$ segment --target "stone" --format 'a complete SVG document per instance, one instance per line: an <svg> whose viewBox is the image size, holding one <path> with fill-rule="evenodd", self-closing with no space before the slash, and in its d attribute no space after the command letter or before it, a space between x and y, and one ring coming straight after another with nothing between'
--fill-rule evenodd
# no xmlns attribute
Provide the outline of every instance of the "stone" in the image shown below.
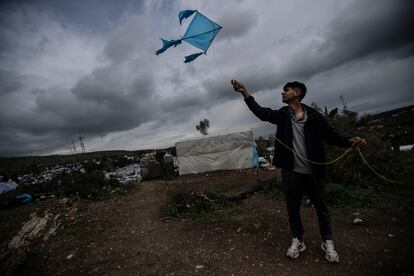
<svg viewBox="0 0 414 276"><path fill-rule="evenodd" d="M359 218L354 218L353 220L353 224L358 225L362 224L363 222L363 220Z"/></svg>

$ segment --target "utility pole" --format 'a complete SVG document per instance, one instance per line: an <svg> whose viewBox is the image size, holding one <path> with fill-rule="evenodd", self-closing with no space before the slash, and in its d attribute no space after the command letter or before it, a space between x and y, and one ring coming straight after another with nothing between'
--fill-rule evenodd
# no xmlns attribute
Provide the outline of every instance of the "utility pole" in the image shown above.
<svg viewBox="0 0 414 276"><path fill-rule="evenodd" d="M86 153L85 145L84 144L83 140L83 136L81 136L80 132L78 133L79 137L79 142L81 146L81 150L83 154Z"/></svg>
<svg viewBox="0 0 414 276"><path fill-rule="evenodd" d="M72 143L73 151L76 156L77 153L76 144L74 139L72 136Z"/></svg>

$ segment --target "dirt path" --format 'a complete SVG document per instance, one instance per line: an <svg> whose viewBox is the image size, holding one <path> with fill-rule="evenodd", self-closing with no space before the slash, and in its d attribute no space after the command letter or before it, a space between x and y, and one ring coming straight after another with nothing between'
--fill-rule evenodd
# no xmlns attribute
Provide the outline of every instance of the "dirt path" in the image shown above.
<svg viewBox="0 0 414 276"><path fill-rule="evenodd" d="M326 262L320 251L320 243L316 217L312 208L303 208L302 212L306 232L305 239L308 249L296 260L287 259L285 255L290 239L284 203L271 200L265 197L263 193L258 193L242 203L249 212L241 218L214 222L200 222L181 220L161 220L160 209L167 201L167 191L175 188L179 185L190 185L194 190L220 187L230 192L238 192L249 186L257 179L252 173L244 172L226 173L179 178L174 181L151 181L137 184L137 189L129 194L112 200L97 202L68 202L76 211L76 217L47 242L38 242L30 251L27 261L18 271L19 275L202 275L394 275L409 274L413 255L413 229L412 218L405 213L395 214L371 210L332 210L335 238L342 263L333 265ZM355 211L364 222L360 225L352 225ZM1 219L5 222L12 212L1 212ZM271 174L261 175L262 182L271 179Z"/></svg>

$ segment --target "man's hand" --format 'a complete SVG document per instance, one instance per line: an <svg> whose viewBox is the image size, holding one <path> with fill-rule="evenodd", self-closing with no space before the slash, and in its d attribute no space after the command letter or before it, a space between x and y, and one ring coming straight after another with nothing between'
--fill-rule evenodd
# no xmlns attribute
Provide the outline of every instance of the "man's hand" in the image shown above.
<svg viewBox="0 0 414 276"><path fill-rule="evenodd" d="M233 85L233 90L234 88L235 92L237 92L241 93L246 98L250 96L249 92L247 90L244 85L235 80L231 80L231 84Z"/></svg>
<svg viewBox="0 0 414 276"><path fill-rule="evenodd" d="M358 137L353 137L349 139L348 142L353 145L366 145L367 143L366 139Z"/></svg>

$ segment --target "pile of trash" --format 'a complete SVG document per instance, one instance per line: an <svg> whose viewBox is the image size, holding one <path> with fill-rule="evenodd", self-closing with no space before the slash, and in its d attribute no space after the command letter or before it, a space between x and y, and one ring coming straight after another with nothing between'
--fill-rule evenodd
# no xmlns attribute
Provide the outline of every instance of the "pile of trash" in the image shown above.
<svg viewBox="0 0 414 276"><path fill-rule="evenodd" d="M260 168L262 168L264 170L275 170L276 168L272 165L271 160L269 160L263 157L259 157L259 164Z"/></svg>
<svg viewBox="0 0 414 276"><path fill-rule="evenodd" d="M112 177L119 181L122 185L123 184L133 181L138 181L138 182L142 180L141 173L141 168L139 164L138 163L134 163L117 169L116 171L111 172L107 172L105 173L105 177L106 179L110 179Z"/></svg>

